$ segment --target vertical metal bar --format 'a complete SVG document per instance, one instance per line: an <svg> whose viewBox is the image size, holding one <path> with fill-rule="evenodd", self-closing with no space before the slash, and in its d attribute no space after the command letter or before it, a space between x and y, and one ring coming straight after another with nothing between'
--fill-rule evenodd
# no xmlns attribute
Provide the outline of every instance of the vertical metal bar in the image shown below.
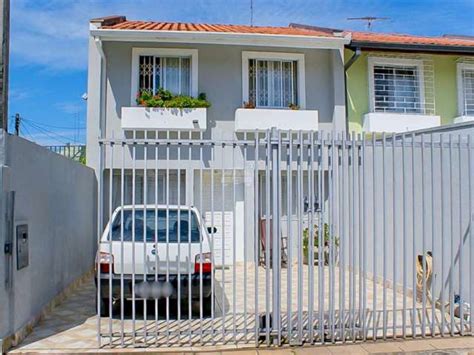
<svg viewBox="0 0 474 355"><path fill-rule="evenodd" d="M342 225L341 229L340 250L341 259L340 264L341 265L339 278L340 292L339 290L340 304L339 318L340 326L340 336L342 341L346 342L346 331L345 329L346 325L345 302L346 304L345 289L346 251L347 230L346 219L347 208L346 207L346 195L347 197L346 188L347 179L346 170L346 156L348 156L347 147L347 136L345 133L341 135L341 160L340 164L341 176L341 194L340 203L342 212L341 215L341 221Z"/></svg>
<svg viewBox="0 0 474 355"><path fill-rule="evenodd" d="M154 153L155 157L154 186L154 223L154 238L155 260L155 267L154 278L155 286L158 282L158 273L159 265L158 260L159 256L158 251L158 162L159 146L156 140L155 145ZM159 317L159 312L158 305L159 307L158 298L155 297L154 304L155 302L155 346L159 345L158 344L159 325L158 321ZM156 130L155 135L155 139L158 140L158 133Z"/></svg>
<svg viewBox="0 0 474 355"><path fill-rule="evenodd" d="M375 341L377 338L377 300L377 258L378 252L377 233L378 229L377 206L378 206L377 201L377 179L376 142L376 138L374 133L372 136L373 163L373 172L372 176L373 184L373 236L373 309L372 313L373 333L373 340Z"/></svg>
<svg viewBox="0 0 474 355"><path fill-rule="evenodd" d="M188 286L188 321L189 341L190 345L192 341L192 331L193 333L192 324L192 282L191 267L193 259L192 260L191 249L191 206L195 206L194 199L194 181L192 181L192 186L185 185L185 194L188 196L186 206L188 212L187 215L188 229L187 233L188 243ZM186 169L186 182L190 180L191 176L194 180L194 174L190 167L192 166L192 154L193 150L192 133L190 131L189 134L190 143L188 147L188 169ZM199 271L203 268L199 265ZM190 176L188 178L188 172Z"/></svg>
<svg viewBox="0 0 474 355"><path fill-rule="evenodd" d="M393 236L393 245L392 243L393 251L393 291L392 298L393 296L392 313L392 336L395 340L397 336L397 286L398 282L397 277L397 271L398 267L397 262L398 250L400 245L397 240L398 236L397 205L396 201L397 191L397 180L396 157L396 137L393 133L391 137L392 139L392 192L393 214L392 220Z"/></svg>
<svg viewBox="0 0 474 355"><path fill-rule="evenodd" d="M133 131L133 140L134 138L132 149L132 343L135 347L136 339L136 308L135 285L136 257L135 253L136 249L136 234L136 207L135 209L136 201L136 140L136 131Z"/></svg>
<svg viewBox="0 0 474 355"><path fill-rule="evenodd" d="M148 149L147 142L143 143L144 157L143 183L143 236L143 258L142 262L143 270L143 283L147 284L147 254L146 256L147 248L147 227L146 229L147 221L147 159L148 161L147 153ZM143 305L143 316L144 324L143 322L144 336L144 340L145 346L147 343L147 300L144 296Z"/></svg>
<svg viewBox="0 0 474 355"><path fill-rule="evenodd" d="M431 134L430 141L430 156L431 160L430 164L431 188L431 236L432 260L438 260L438 255L435 244L436 243L435 222L435 197L434 162L435 162L434 155L434 136L435 135ZM434 301L435 290L434 285L435 287L435 268L434 270L435 263L433 262L432 270L431 287L431 295L430 299L431 305L431 336L435 336L436 315L435 310L435 299Z"/></svg>
<svg viewBox="0 0 474 355"><path fill-rule="evenodd" d="M178 131L177 158L176 167L177 165L177 236L176 234L177 241L177 281L177 312L178 334L177 341L181 344L181 335L182 331L181 322L181 302L182 298L181 291L181 283L182 279L181 274L181 168L180 170L181 162L181 133L182 132Z"/></svg>
<svg viewBox="0 0 474 355"><path fill-rule="evenodd" d="M124 267L123 269L124 261L124 183L125 179L124 175L125 157L125 149L126 145L122 142L121 149L121 165L120 192L120 261L122 265L120 275L120 326L121 346L125 345L124 344Z"/></svg>
<svg viewBox="0 0 474 355"><path fill-rule="evenodd" d="M280 313L280 269L281 265L280 256L280 242L279 219L280 215L279 210L279 201L280 196L279 191L279 176L280 172L279 163L279 133L276 128L272 128L271 135L272 176L271 180L272 186L272 210L270 215L272 216L272 269L273 288L272 307L272 326L273 334L277 333L274 339L274 345L280 345L281 333L280 320L281 322Z"/></svg>
<svg viewBox="0 0 474 355"><path fill-rule="evenodd" d="M203 145L203 132L200 132L199 137L200 141L199 146L199 210L201 214L200 216L202 219L203 207L204 207L203 200ZM200 264L199 296L199 317L200 339L200 344L203 345L203 317L204 319L203 304L204 300L203 295L203 268ZM200 238L199 252L200 258L201 264L203 260L202 238ZM211 295L211 301L213 304L213 298ZM209 241L209 244L212 244L212 241Z"/></svg>
<svg viewBox="0 0 474 355"><path fill-rule="evenodd" d="M325 342L324 324L324 266L321 260L323 260L322 243L322 235L321 231L323 230L323 213L322 215L324 199L322 192L324 175L323 146L324 137L322 132L318 132L317 142L318 148L318 204L319 208L318 215L318 293L319 337L321 343Z"/></svg>
<svg viewBox="0 0 474 355"><path fill-rule="evenodd" d="M382 169L383 207L383 211L382 226L383 232L383 283L382 287L383 291L383 339L386 340L387 330L387 269L387 261L388 253L387 249L388 245L387 240L387 218L387 214L386 177L386 136L384 132L382 135Z"/></svg>
<svg viewBox="0 0 474 355"><path fill-rule="evenodd" d="M328 244L329 253L327 262L328 266L328 289L329 293L328 302L328 320L327 329L331 331L331 341L335 343L335 335L333 331L334 325L334 299L333 295L334 291L332 279L334 271L333 256L332 229L333 218L332 213L332 201L333 197L332 182L332 175L334 162L332 160L333 143L330 133L327 137L328 143L327 151L328 167L327 171L328 181L328 194L327 223L327 227L329 235L329 240L326 241L326 223L323 224L322 229L318 230L318 238L321 234L322 243L318 245L318 251L322 248L322 259L317 260L324 265L326 264L326 257L325 253L326 247L326 243Z"/></svg>
<svg viewBox="0 0 474 355"><path fill-rule="evenodd" d="M358 315L358 337L360 340L362 334L364 310L363 306L364 294L364 267L363 263L364 257L364 216L364 178L363 174L364 170L363 159L363 144L362 135L358 133L357 142L357 154L358 168L357 172L358 180L358 216L359 230L358 228L359 235L357 239L359 255L357 272L359 281L359 290L357 294L359 302L358 307L359 310Z"/></svg>
<svg viewBox="0 0 474 355"><path fill-rule="evenodd" d="M258 292L259 280L258 275L259 269L259 255L260 245L259 222L259 199L260 201L259 192L258 163L259 163L259 135L258 130L255 134L254 169L254 232L255 236L254 241L254 289L255 315L255 346L258 347L259 341L260 328L259 319L258 296Z"/></svg>
<svg viewBox="0 0 474 355"><path fill-rule="evenodd" d="M462 172L462 137L459 133L458 138L458 177L459 181L458 186L459 190L458 193L459 197L458 211L459 233L459 248L458 246L459 254L459 293L460 297L459 304L460 328L461 335L464 335L464 312L463 281L463 271L462 273L464 256L463 253L464 248L463 241L463 237L464 235L462 225L462 214L463 210L462 205L463 198L462 189L463 185ZM434 288L432 288L432 298L434 294ZM434 314L434 306L433 308L433 316Z"/></svg>
<svg viewBox="0 0 474 355"><path fill-rule="evenodd" d="M331 292L330 290L331 306L331 339L334 344L336 338L336 306L335 291L336 289L335 284L337 260L336 261L337 253L337 245L336 236L338 223L337 200L338 196L337 191L337 176L338 162L336 158L337 151L337 147L335 139L335 133L331 132L330 136L331 142L331 154L330 158L331 166L327 173L330 174L330 195L329 206L331 214L331 220L329 225L330 261L330 269L331 273L330 278ZM325 239L325 230L324 227L321 231Z"/></svg>
<svg viewBox="0 0 474 355"><path fill-rule="evenodd" d="M363 260L362 269L363 280L362 305L363 312L362 313L362 323L363 341L366 341L367 335L367 291L367 261L368 257L367 248L367 229L368 223L367 218L368 214L367 209L367 179L366 175L368 172L368 166L366 162L367 157L366 144L366 138L365 133L363 133L362 142L362 180L363 202L362 211L363 215L362 222L363 226L362 235Z"/></svg>
<svg viewBox="0 0 474 355"><path fill-rule="evenodd" d="M104 146L102 142L99 142L99 172L98 195L98 208L97 219L98 217L97 226L98 227L97 234L97 243L98 251L100 251L100 246L103 229L103 197L104 163ZM96 260L97 276L97 281L98 279L97 288L96 300L97 304L97 329L98 345L101 346L102 335L101 324L101 271L99 263L98 256Z"/></svg>
<svg viewBox="0 0 474 355"><path fill-rule="evenodd" d="M422 337L426 337L426 293L427 289L426 284L426 225L425 227L426 221L425 180L426 171L425 166L425 137L424 133L421 137L421 166L422 174L421 179L422 187L421 191L422 197L422 221L421 225L422 231L422 268L423 272L422 277Z"/></svg>
<svg viewBox="0 0 474 355"><path fill-rule="evenodd" d="M440 134L440 170L441 180L440 184L441 194L440 198L441 210L441 249L440 253L441 267L441 329L441 336L445 336L446 318L446 312L445 307L446 303L445 298L445 236L445 192L444 188L445 182L444 155L444 134Z"/></svg>
<svg viewBox="0 0 474 355"><path fill-rule="evenodd" d="M417 300L416 263L416 210L417 212L416 203L416 179L415 181L416 173L416 154L415 141L416 137L414 133L411 136L412 164L411 168L412 172L412 222L412 244L413 242L412 251L413 272L412 276L413 280L412 319L412 337L415 338L416 336L416 304Z"/></svg>
<svg viewBox="0 0 474 355"><path fill-rule="evenodd" d="M407 238L408 234L407 225L407 215L408 211L407 200L407 194L406 183L407 179L406 172L406 163L407 159L406 154L406 136L404 133L402 136L402 179L403 211L402 215L403 221L403 233L402 240L403 244L402 253L403 264L402 262L403 284L403 301L402 326L402 337L406 339L406 323L407 301L407 255L408 251L407 246Z"/></svg>
<svg viewBox="0 0 474 355"><path fill-rule="evenodd" d="M298 302L297 300L298 308L298 342L300 345L303 341L303 242L303 228L302 230L303 218L302 214L303 212L303 173L302 169L303 159L303 135L301 131L298 134L298 167L297 165L298 172L297 191L298 213L298 242L299 240L298 249Z"/></svg>
<svg viewBox="0 0 474 355"><path fill-rule="evenodd" d="M221 297L222 307L222 324L221 328L222 340L224 343L225 339L225 321L226 317L225 304L225 257L225 241L226 237L225 224L225 157L225 143L222 143L221 148L222 148L221 155L221 225L222 231L221 256L222 266L221 270L222 282L222 293Z"/></svg>
<svg viewBox="0 0 474 355"><path fill-rule="evenodd" d="M215 251L214 247L215 241L214 232L215 234L214 215L214 177L215 173L214 168L216 164L215 153L215 145L211 143L211 168L210 172L211 178L211 228L211 253L213 261L213 265L216 265ZM213 267L211 271L211 296L212 300L211 307L211 338L214 345L215 343L215 338L214 334L215 330L215 308L216 302L215 298L217 298L215 291L215 268Z"/></svg>
<svg viewBox="0 0 474 355"><path fill-rule="evenodd" d="M470 292L469 291L470 299L470 315L469 313L470 324L469 326L471 335L474 335L474 282L471 281L474 280L474 273L474 190L473 186L474 168L474 158L472 142L472 135L468 135L468 159L469 185L469 208L469 246L470 250L469 255L469 262Z"/></svg>
<svg viewBox="0 0 474 355"><path fill-rule="evenodd" d="M292 322L292 276L293 254L292 222L292 201L293 197L292 188L292 162L293 158L292 156L293 134L291 129L288 134L287 157L287 232L288 238L287 242L288 248L287 292L287 319L288 341L291 346L293 325Z"/></svg>
<svg viewBox="0 0 474 355"><path fill-rule="evenodd" d="M113 170L114 148L114 144L112 141L110 144L110 156L109 179L109 214L108 218L109 224L109 234L108 238L109 250L109 255L113 255L112 244L113 239L112 236L112 205L113 183ZM109 267L109 276L108 274L109 282L109 294L108 303L109 315L108 325L109 331L109 341L111 346L113 339L113 324L112 320L113 316L113 312L112 281L113 277L112 273L113 263Z"/></svg>
<svg viewBox="0 0 474 355"><path fill-rule="evenodd" d="M455 324L454 319L454 266L455 268L454 259L454 231L453 198L454 194L453 187L454 174L453 159L453 142L452 135L450 135L449 140L450 172L450 209L449 207L450 215L450 262L449 285L449 303L450 311L449 309L450 321L450 332L452 337L454 334L454 328Z"/></svg>
<svg viewBox="0 0 474 355"><path fill-rule="evenodd" d="M355 320L355 316L356 300L355 296L357 284L356 283L356 242L357 238L356 217L356 188L357 184L356 167L356 149L355 132L352 132L351 142L352 156L352 195L351 193L352 199L351 211L352 221L352 228L351 232L352 248L351 250L352 260L351 268L352 272L352 280L351 301L352 305L351 312L352 336L352 341L355 342L356 338L355 329L356 325Z"/></svg>
<svg viewBox="0 0 474 355"><path fill-rule="evenodd" d="M270 184L271 142L270 131L267 130L266 135L266 159L265 182L265 193L266 197L265 212L265 277L266 285L265 290L266 294L265 315L266 344L268 347L270 344L270 281L271 283L270 274L270 256L271 248L275 246L270 245L270 201L271 195Z"/></svg>
<svg viewBox="0 0 474 355"><path fill-rule="evenodd" d="M244 256L243 254L244 262L244 285L243 289L244 293L244 303L243 307L244 319L244 342L247 342L248 331L247 316L247 304L248 300L247 289L247 277L248 269L247 271L248 253L248 234L247 227L248 229L247 218L247 186L246 182L247 178L247 170L246 168L248 156L248 145L246 142L244 146L244 153L242 170L243 178L243 187L244 209ZM245 133L244 136L245 141L247 142L247 133ZM256 234L254 238L257 238Z"/></svg>
<svg viewBox="0 0 474 355"><path fill-rule="evenodd" d="M170 267L169 246L169 221L170 189L170 173L169 169L170 161L170 152L169 131L167 131L166 158L166 182L165 186L166 200L166 253L166 283L169 284L170 280L170 276L169 271ZM170 328L169 330L170 322L170 301L169 296L166 299L166 344L169 345L170 339Z"/></svg>
<svg viewBox="0 0 474 355"><path fill-rule="evenodd" d="M233 335L234 343L238 342L237 341L236 334L237 330L236 325L236 261L236 251L237 247L236 240L236 204L236 192L235 181L236 177L235 164L235 150L236 146L235 141L232 145L232 198L233 220L233 236L232 240L233 246L233 258L232 281L232 292L233 308L232 306L233 317L232 321L233 325ZM245 244L244 247L245 250ZM244 296L245 299L245 293Z"/></svg>
<svg viewBox="0 0 474 355"><path fill-rule="evenodd" d="M308 200L310 211L308 218L309 222L309 234L308 257L309 255L308 264L308 334L310 343L312 344L314 340L313 322L314 292L314 205L313 172L313 144L314 136L312 131L308 135L309 140L307 153L308 157Z"/></svg>

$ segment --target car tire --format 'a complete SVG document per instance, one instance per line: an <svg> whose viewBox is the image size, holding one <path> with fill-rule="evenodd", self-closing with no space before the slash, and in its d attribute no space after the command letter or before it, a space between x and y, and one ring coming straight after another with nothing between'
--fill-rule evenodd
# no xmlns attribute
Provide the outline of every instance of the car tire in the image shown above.
<svg viewBox="0 0 474 355"><path fill-rule="evenodd" d="M100 313L100 317L108 317L109 315L109 298L100 298ZM99 312L98 301L96 297L96 299L96 313L98 313Z"/></svg>

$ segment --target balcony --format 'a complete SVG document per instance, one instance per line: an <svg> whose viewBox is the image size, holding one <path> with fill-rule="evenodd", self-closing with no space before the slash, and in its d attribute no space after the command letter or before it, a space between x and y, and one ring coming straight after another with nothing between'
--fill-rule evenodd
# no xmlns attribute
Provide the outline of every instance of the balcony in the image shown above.
<svg viewBox="0 0 474 355"><path fill-rule="evenodd" d="M401 133L403 132L429 128L440 126L440 116L421 114L387 113L389 112L373 112L364 115L363 126L363 130L367 132L380 132Z"/></svg>
<svg viewBox="0 0 474 355"><path fill-rule="evenodd" d="M204 131L207 127L207 108L201 108L184 109L174 108L159 108L137 107L122 107L121 127L125 130L171 130L178 131L182 130L191 131Z"/></svg>
<svg viewBox="0 0 474 355"><path fill-rule="evenodd" d="M306 131L314 131L318 130L318 110L302 110L280 109L261 109L257 108L253 109L247 109L241 108L236 110L235 115L235 131L239 132L254 131L258 130L262 131L270 129L274 127L281 130Z"/></svg>

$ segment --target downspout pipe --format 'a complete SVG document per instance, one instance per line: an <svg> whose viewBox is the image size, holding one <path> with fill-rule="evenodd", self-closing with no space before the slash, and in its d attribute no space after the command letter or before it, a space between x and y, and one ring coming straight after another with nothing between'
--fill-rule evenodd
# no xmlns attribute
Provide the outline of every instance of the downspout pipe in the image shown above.
<svg viewBox="0 0 474 355"><path fill-rule="evenodd" d="M106 111L105 102L105 98L106 76L106 58L101 39L95 36L94 41L101 59L100 64L100 71L99 94L99 105L100 109L99 118L99 138L104 138L105 124L105 109Z"/></svg>
<svg viewBox="0 0 474 355"><path fill-rule="evenodd" d="M347 72L351 66L355 63L360 56L361 54L361 49L357 47L354 53L347 63L345 63L344 68L344 76L345 96L345 105L346 125L346 132L349 133L349 120L348 113L349 115L348 108L348 97L347 76Z"/></svg>

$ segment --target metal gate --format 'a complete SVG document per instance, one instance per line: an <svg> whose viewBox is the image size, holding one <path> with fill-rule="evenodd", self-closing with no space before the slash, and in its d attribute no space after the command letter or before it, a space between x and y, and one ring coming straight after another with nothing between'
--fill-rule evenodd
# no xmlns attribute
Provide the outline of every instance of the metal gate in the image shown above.
<svg viewBox="0 0 474 355"><path fill-rule="evenodd" d="M108 346L167 346L231 344L268 345L339 342L371 339L463 334L472 336L474 295L474 235L471 227L474 221L473 192L474 167L471 137L434 135L348 136L318 132L281 132L274 129L266 132L252 132L231 141L204 140L202 134L149 132L141 138L101 140L99 198L99 247L96 278L99 343Z"/></svg>

